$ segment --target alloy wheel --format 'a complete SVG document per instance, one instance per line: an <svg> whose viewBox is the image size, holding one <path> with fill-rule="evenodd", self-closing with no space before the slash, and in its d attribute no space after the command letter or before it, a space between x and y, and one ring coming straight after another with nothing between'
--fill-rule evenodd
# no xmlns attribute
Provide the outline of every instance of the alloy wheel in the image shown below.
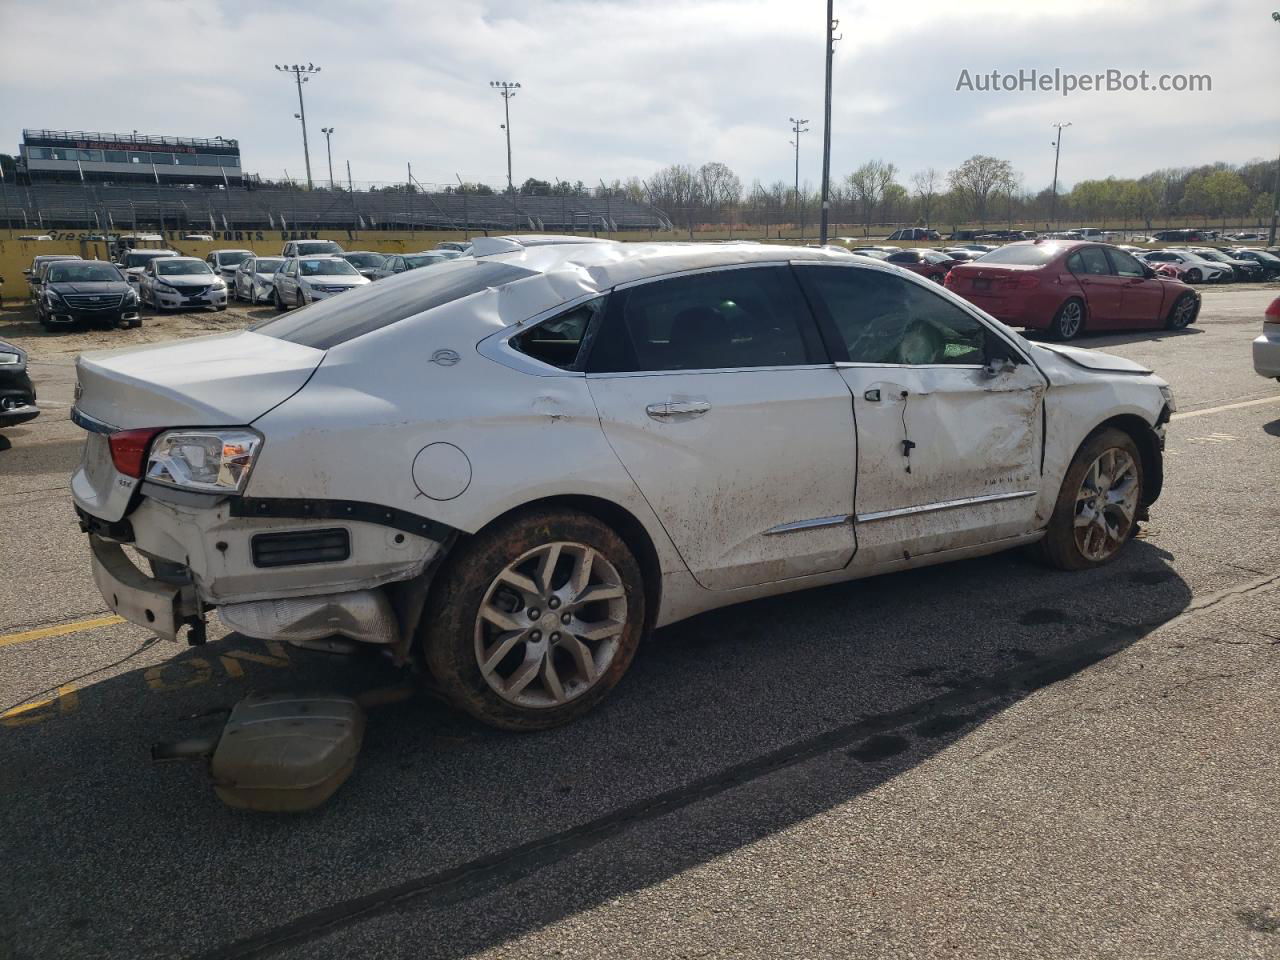
<svg viewBox="0 0 1280 960"><path fill-rule="evenodd" d="M1173 316L1173 329L1182 329L1189 325L1194 317L1195 309L1195 301L1191 295L1185 295L1175 304Z"/></svg>
<svg viewBox="0 0 1280 960"><path fill-rule="evenodd" d="M1111 447L1103 451L1088 469L1077 495L1074 528L1075 541L1080 552L1088 560L1099 562L1107 559L1122 547L1132 531L1138 505L1139 479L1137 464L1126 450Z"/></svg>
<svg viewBox="0 0 1280 960"><path fill-rule="evenodd" d="M1072 300L1063 306L1059 323L1059 331L1063 339L1070 339L1077 335L1081 327L1083 318L1083 310L1079 301Z"/></svg>
<svg viewBox="0 0 1280 960"><path fill-rule="evenodd" d="M505 701L526 708L548 708L560 706L590 690L611 666L627 623L628 605L622 578L612 563L598 550L577 542L554 542L534 548L507 565L488 586L478 611L474 631L474 651L480 671L489 687Z"/></svg>

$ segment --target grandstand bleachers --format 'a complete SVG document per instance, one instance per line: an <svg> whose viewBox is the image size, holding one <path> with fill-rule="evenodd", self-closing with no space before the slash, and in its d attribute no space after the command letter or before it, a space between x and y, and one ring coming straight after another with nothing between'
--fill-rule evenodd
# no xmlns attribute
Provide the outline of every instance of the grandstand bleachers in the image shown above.
<svg viewBox="0 0 1280 960"><path fill-rule="evenodd" d="M658 209L619 198L541 196L537 197L415 192L401 190L339 192L261 187L229 190L184 187L40 183L21 187L10 182L0 192L0 224L18 229L121 229L134 226L154 228L163 220L166 228L198 231L249 229L447 229L622 230L671 229L670 219Z"/></svg>

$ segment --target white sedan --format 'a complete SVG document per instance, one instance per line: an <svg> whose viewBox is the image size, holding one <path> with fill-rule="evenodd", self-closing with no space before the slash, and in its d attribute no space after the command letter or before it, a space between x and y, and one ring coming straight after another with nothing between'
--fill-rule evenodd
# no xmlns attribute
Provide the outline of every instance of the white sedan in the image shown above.
<svg viewBox="0 0 1280 960"><path fill-rule="evenodd" d="M227 285L219 276L215 275L207 262L193 257L153 257L140 272L139 295L142 302L157 310L184 308L212 308L225 311L228 302Z"/></svg>
<svg viewBox="0 0 1280 960"><path fill-rule="evenodd" d="M251 256L240 263L236 270L231 286L232 295L236 300L256 305L260 303L273 301L273 287L275 274L284 263L284 258L276 256L270 257Z"/></svg>
<svg viewBox="0 0 1280 960"><path fill-rule="evenodd" d="M1167 383L1134 362L1094 351L1032 343L935 283L889 265L835 251L770 245L569 244L480 237L470 257L400 275L235 334L80 357L74 421L90 433L72 487L105 603L122 616L170 639L215 607L226 626L249 636L316 647L377 645L402 665L419 664L453 703L486 723L513 730L549 727L583 714L616 684L651 629L744 600L1035 544L1049 564L1070 571L1100 566L1122 551L1162 489L1162 439L1174 405ZM135 568L123 546L152 561L156 577Z"/></svg>
<svg viewBox="0 0 1280 960"><path fill-rule="evenodd" d="M273 278L272 302L281 313L291 307L299 307L343 293L355 287L367 285L371 282L350 263L340 256L325 256L286 257Z"/></svg>
<svg viewBox="0 0 1280 960"><path fill-rule="evenodd" d="M1253 341L1252 349L1254 368L1259 375L1280 381L1280 298L1276 298L1269 306L1265 313L1262 333Z"/></svg>

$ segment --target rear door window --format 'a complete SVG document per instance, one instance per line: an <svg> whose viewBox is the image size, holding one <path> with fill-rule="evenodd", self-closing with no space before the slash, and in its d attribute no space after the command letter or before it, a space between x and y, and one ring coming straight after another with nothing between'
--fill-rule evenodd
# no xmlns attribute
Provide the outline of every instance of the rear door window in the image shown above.
<svg viewBox="0 0 1280 960"><path fill-rule="evenodd" d="M1111 269L1104 251L1101 247L1085 247L1071 256L1068 261L1068 269L1075 273L1082 273L1088 275L1111 275Z"/></svg>
<svg viewBox="0 0 1280 960"><path fill-rule="evenodd" d="M619 292L612 297L603 328L592 349L588 369L592 372L627 372L776 367L828 362L811 315L790 267L783 265L715 270L645 283Z"/></svg>

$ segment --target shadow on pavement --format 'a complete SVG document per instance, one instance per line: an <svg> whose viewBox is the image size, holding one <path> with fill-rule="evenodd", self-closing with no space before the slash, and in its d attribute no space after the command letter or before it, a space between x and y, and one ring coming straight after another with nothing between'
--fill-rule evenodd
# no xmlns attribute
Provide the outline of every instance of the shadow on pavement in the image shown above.
<svg viewBox="0 0 1280 960"><path fill-rule="evenodd" d="M534 735L497 734L422 698L373 709L356 774L324 808L290 818L248 814L220 807L197 765L151 765L146 756L151 743L216 731L222 712L252 690L370 691L396 683L400 676L380 659L332 660L232 637L76 689L72 707L61 697L30 713L27 725L0 727L0 845L24 883L0 899L0 951L20 956L269 956L294 945L313 957L329 937L360 936L363 922L408 914L434 931L429 939L404 940L403 956L461 957L678 874L852 799L923 761L1018 700L1122 649L1186 609L1192 593L1158 548L1139 539L1111 567L1077 574L1053 573L1011 554L794 594L707 614L657 633L643 649L630 674L602 708L570 727ZM104 661L131 652L124 640Z"/></svg>

